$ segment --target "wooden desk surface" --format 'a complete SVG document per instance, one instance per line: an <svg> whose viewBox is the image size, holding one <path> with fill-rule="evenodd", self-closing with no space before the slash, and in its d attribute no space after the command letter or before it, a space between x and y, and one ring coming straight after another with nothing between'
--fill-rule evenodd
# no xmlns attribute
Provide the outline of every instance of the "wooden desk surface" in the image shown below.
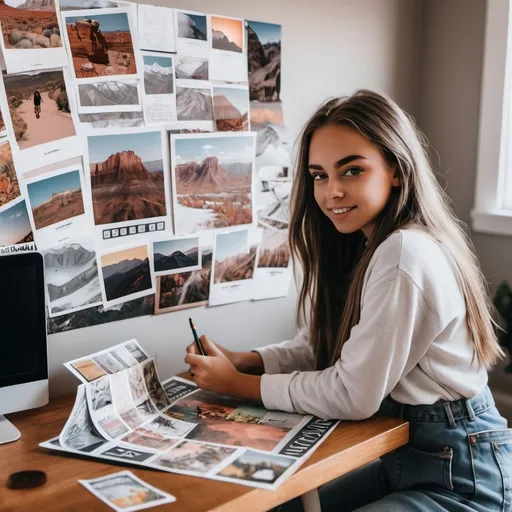
<svg viewBox="0 0 512 512"><path fill-rule="evenodd" d="M111 509L86 490L77 480L95 478L122 470L128 469L148 483L175 496L177 502L161 506L159 510L195 512L212 511L221 512L262 512L323 484L407 443L408 439L408 423L398 419L376 418L355 422L342 422L296 473L286 480L275 492L224 482L140 468L126 464L106 463L96 460L66 455L41 448L37 445L59 434L73 406L74 396L54 400L43 408L8 415L8 419L20 430L22 435L19 441L0 446L0 511L106 511ZM5 486L10 473L28 469L41 469L47 473L47 483L39 488L28 490L11 490Z"/></svg>

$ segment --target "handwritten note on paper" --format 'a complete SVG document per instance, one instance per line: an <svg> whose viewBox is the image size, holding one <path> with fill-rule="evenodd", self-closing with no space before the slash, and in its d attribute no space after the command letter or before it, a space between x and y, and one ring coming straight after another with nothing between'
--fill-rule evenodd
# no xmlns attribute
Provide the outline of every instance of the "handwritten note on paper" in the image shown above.
<svg viewBox="0 0 512 512"><path fill-rule="evenodd" d="M141 49L165 52L176 52L175 30L174 19L174 10L170 8L148 5L138 4L138 23L139 45Z"/></svg>

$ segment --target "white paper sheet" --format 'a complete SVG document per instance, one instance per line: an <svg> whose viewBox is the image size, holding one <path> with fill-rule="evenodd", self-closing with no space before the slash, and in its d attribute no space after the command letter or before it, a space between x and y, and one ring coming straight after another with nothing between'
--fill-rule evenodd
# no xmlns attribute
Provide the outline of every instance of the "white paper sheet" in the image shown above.
<svg viewBox="0 0 512 512"><path fill-rule="evenodd" d="M138 4L138 27L139 47L142 49L163 52L176 52L175 22L174 17L174 9L154 5Z"/></svg>
<svg viewBox="0 0 512 512"><path fill-rule="evenodd" d="M123 112L142 111L141 91L137 80L117 80L115 81L107 81L83 83L76 83L76 89L78 112L81 114L88 114L114 112Z"/></svg>

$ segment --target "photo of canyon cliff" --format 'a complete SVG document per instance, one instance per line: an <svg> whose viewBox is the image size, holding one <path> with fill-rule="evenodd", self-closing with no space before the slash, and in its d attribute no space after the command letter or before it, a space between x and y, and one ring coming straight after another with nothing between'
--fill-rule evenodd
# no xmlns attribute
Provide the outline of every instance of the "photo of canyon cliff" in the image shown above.
<svg viewBox="0 0 512 512"><path fill-rule="evenodd" d="M153 243L153 248L154 268L155 272L166 273L172 273L177 271L192 270L197 269L200 265L200 259L199 240L197 236L192 238L188 238L160 241Z"/></svg>
<svg viewBox="0 0 512 512"><path fill-rule="evenodd" d="M164 216L168 213L165 198L163 158L160 132L144 132L132 134L93 136L88 137L91 186L95 224L99 225Z"/></svg>
<svg viewBox="0 0 512 512"><path fill-rule="evenodd" d="M214 49L242 53L243 49L243 21L221 17L211 16L212 42L212 48Z"/></svg>
<svg viewBox="0 0 512 512"><path fill-rule="evenodd" d="M85 213L80 180L79 170L74 170L34 182L27 185L28 194L36 229L40 229L57 223Z"/></svg>
<svg viewBox="0 0 512 512"><path fill-rule="evenodd" d="M4 75L4 81L9 109L16 140L20 149L24 149L75 135L75 131L62 70L52 71L32 72L8 75ZM36 111L37 93L40 95L39 112Z"/></svg>
<svg viewBox="0 0 512 512"><path fill-rule="evenodd" d="M93 240L91 239L63 245L44 251L45 280L48 292L50 312L53 316L70 312L76 310L96 306L102 302L100 285Z"/></svg>
<svg viewBox="0 0 512 512"><path fill-rule="evenodd" d="M249 120L248 116L249 110L249 96L248 89L238 88L214 87L213 92L213 99L214 117L218 131L248 131L249 127Z"/></svg>
<svg viewBox="0 0 512 512"><path fill-rule="evenodd" d="M254 134L227 135L222 137L204 136L193 138L175 138L174 165L176 206L175 210L176 228L177 233L189 233L206 229L226 227L251 223L253 218L252 199L252 178L253 172Z"/></svg>
<svg viewBox="0 0 512 512"><path fill-rule="evenodd" d="M199 306L206 304L209 298L212 252L212 247L202 247L202 269L194 271L179 273L157 277L157 288L155 296L155 314L166 313L183 309Z"/></svg>
<svg viewBox="0 0 512 512"><path fill-rule="evenodd" d="M213 109L211 91L210 89L201 88L177 87L176 90L177 117L178 121L213 121Z"/></svg>
<svg viewBox="0 0 512 512"><path fill-rule="evenodd" d="M256 100L263 102L271 102L280 101L281 77L281 25L260 22L248 21L247 26L249 84L251 101Z"/></svg>
<svg viewBox="0 0 512 512"><path fill-rule="evenodd" d="M105 291L106 300L110 302L119 299L124 299L129 300L131 296L152 289L148 252L147 245L141 246L114 252L101 256L102 278Z"/></svg>
<svg viewBox="0 0 512 512"><path fill-rule="evenodd" d="M257 246L249 246L247 229L224 234L217 234L216 239L214 277L214 284L251 279L253 279Z"/></svg>
<svg viewBox="0 0 512 512"><path fill-rule="evenodd" d="M20 191L19 184L16 173L13 160L11 148L9 141L5 141L0 144L0 208L20 196Z"/></svg>
<svg viewBox="0 0 512 512"><path fill-rule="evenodd" d="M0 212L0 247L4 246L15 245L30 242L34 240L31 226L26 206L25 200L22 200Z"/></svg>
<svg viewBox="0 0 512 512"><path fill-rule="evenodd" d="M137 73L134 51L127 13L122 12L111 14L100 14L89 16L69 16L65 17L67 35L71 52L74 72L77 78L82 78L117 75L133 75Z"/></svg>
<svg viewBox="0 0 512 512"><path fill-rule="evenodd" d="M54 0L0 0L0 16L2 32L4 43L6 49L46 49L62 47L61 37Z"/></svg>

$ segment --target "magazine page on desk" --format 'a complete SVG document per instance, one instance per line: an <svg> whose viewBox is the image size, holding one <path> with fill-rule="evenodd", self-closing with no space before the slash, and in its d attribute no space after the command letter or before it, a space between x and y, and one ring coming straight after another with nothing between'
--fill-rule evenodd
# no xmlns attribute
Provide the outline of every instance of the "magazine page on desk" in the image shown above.
<svg viewBox="0 0 512 512"><path fill-rule="evenodd" d="M161 52L176 53L175 21L174 17L175 15L174 9L166 7L150 5L138 4L138 33L139 47L143 50Z"/></svg>
<svg viewBox="0 0 512 512"><path fill-rule="evenodd" d="M23 0L4 0L0 7L1 32L0 45L8 73L13 73L62 67L67 65L67 55L62 43L62 28L59 18L59 4L58 0L50 2L37 1L27 2Z"/></svg>
<svg viewBox="0 0 512 512"><path fill-rule="evenodd" d="M71 112L74 108L74 94L67 94L67 70L67 68L5 75L4 80L0 82L0 104L9 137L12 142L13 156L18 173L24 173L44 166L53 164L82 154L83 150L81 139L77 136Z"/></svg>

